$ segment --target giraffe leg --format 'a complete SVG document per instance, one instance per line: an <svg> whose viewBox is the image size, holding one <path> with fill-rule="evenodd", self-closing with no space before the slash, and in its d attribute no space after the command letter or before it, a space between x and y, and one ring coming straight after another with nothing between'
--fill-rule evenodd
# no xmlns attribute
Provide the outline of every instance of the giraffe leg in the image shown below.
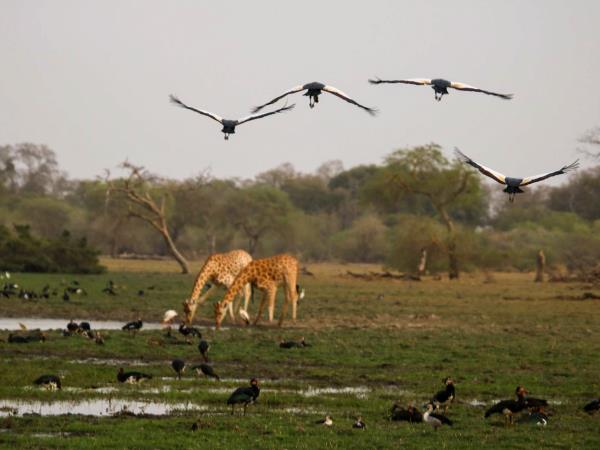
<svg viewBox="0 0 600 450"><path fill-rule="evenodd" d="M267 293L268 292L264 291L261 300L254 324L255 325L257 324L260 319L261 318L264 307L267 300Z"/></svg>
<svg viewBox="0 0 600 450"><path fill-rule="evenodd" d="M269 288L268 293L268 304L269 322L273 322L275 305L276 296L277 288L276 286L273 286Z"/></svg>
<svg viewBox="0 0 600 450"><path fill-rule="evenodd" d="M244 309L247 313L251 294L251 288L250 284L246 284L243 289L244 295Z"/></svg>

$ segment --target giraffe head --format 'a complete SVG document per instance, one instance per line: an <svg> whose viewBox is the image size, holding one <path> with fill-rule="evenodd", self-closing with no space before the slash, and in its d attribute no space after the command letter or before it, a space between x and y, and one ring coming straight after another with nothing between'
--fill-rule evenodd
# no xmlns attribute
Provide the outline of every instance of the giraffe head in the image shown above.
<svg viewBox="0 0 600 450"><path fill-rule="evenodd" d="M197 303L191 299L186 299L183 304L183 308L185 316L185 323L189 325L191 324L197 308Z"/></svg>

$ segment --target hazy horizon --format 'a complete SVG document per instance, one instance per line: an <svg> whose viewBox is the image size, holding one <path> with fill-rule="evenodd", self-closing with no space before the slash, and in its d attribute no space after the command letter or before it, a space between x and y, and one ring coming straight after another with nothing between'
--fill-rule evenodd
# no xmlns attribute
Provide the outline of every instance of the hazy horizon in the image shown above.
<svg viewBox="0 0 600 450"><path fill-rule="evenodd" d="M59 164L73 178L91 178L127 159L163 176L182 179L209 169L214 176L249 178L288 161L301 172L312 172L325 161L340 159L346 168L361 164L380 163L393 149L435 142L443 146L449 158L455 145L477 161L509 175L524 176L556 169L580 156L576 151L581 134L600 123L600 103L595 79L600 71L600 34L597 30L600 3L592 1L479 2L475 1L405 3L381 1L358 7L344 2L303 2L301 11L285 2L264 1L238 4L188 1L169 2L151 1L34 1L0 0L0 23L5 38L0 43L3 72L0 87L0 145L28 142L47 145L57 153ZM190 105L230 118L247 116L252 106L263 103L293 86L317 80L337 87L358 101L381 111L375 119L356 107L326 93L313 111L300 93L287 98L297 105L294 111L241 125L226 142L216 121L170 105L167 96L174 93ZM430 87L395 85L370 86L366 79L376 76L383 78L441 77L515 95L511 102L480 94L453 91L438 104ZM550 183L562 183L568 178L559 176ZM583 159L582 169L592 164Z"/></svg>

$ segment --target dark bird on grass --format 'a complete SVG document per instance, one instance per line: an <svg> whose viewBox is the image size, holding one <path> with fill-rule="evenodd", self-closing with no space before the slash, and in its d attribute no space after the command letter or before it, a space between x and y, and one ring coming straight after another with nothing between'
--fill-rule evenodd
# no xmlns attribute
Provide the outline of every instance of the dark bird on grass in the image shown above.
<svg viewBox="0 0 600 450"><path fill-rule="evenodd" d="M29 338L26 336L9 334L8 339L8 343L18 343L18 344L31 342Z"/></svg>
<svg viewBox="0 0 600 450"><path fill-rule="evenodd" d="M117 292L115 290L115 283L111 280L110 279L107 283L107 285L102 290L103 293L113 296L117 296Z"/></svg>
<svg viewBox="0 0 600 450"><path fill-rule="evenodd" d="M592 414L598 411L600 411L600 398L593 400L584 406L584 411L590 414Z"/></svg>
<svg viewBox="0 0 600 450"><path fill-rule="evenodd" d="M444 95L449 95L448 88L452 88L460 91L477 92L502 98L507 100L513 98L513 94L503 94L481 89L459 82L453 82L443 79L425 79L417 78L413 79L385 80L377 78L367 80L372 84L380 84L384 83L389 84L396 84L427 85L431 86L434 91L435 100L440 101Z"/></svg>
<svg viewBox="0 0 600 450"><path fill-rule="evenodd" d="M323 425L324 426L331 427L333 424L332 416L328 415L326 415L324 419L321 419L315 422L317 424Z"/></svg>
<svg viewBox="0 0 600 450"><path fill-rule="evenodd" d="M62 299L65 301L69 301L70 299L69 293L68 293L66 289L63 294Z"/></svg>
<svg viewBox="0 0 600 450"><path fill-rule="evenodd" d="M515 392L518 400L503 400L497 403L487 410L484 415L485 419L494 414L503 414L505 419L505 425L512 424L514 423L514 416L527 408L527 403L525 397L526 392L524 388L518 385Z"/></svg>
<svg viewBox="0 0 600 450"><path fill-rule="evenodd" d="M579 164L578 160L555 171L523 178L513 177L509 177L477 163L463 153L459 149L455 149L455 153L459 159L475 168L485 175L497 182L507 187L502 191L509 195L509 201L513 202L516 194L523 193L521 187L541 181L551 177L567 173L578 168Z"/></svg>
<svg viewBox="0 0 600 450"><path fill-rule="evenodd" d="M138 296L143 297L145 295L145 291L143 289L139 289L141 290L138 290L137 294Z"/></svg>
<svg viewBox="0 0 600 450"><path fill-rule="evenodd" d="M260 393L260 389L258 385L258 381L255 377L250 380L250 386L237 388L231 395L227 401L227 404L232 406L232 410L231 414L234 415L234 408L236 404L243 404L243 414L245 415L248 404L255 403Z"/></svg>
<svg viewBox="0 0 600 450"><path fill-rule="evenodd" d="M125 372L123 368L120 368L117 375L117 380L122 383L126 382L132 384L141 382L145 379L150 379L153 377L150 375L135 371L131 371Z"/></svg>
<svg viewBox="0 0 600 450"><path fill-rule="evenodd" d="M287 341L281 340L278 347L286 349L296 348L303 347L298 342L294 341Z"/></svg>
<svg viewBox="0 0 600 450"><path fill-rule="evenodd" d="M89 322L83 321L78 325L80 330L85 331L89 331L91 330L91 326Z"/></svg>
<svg viewBox="0 0 600 450"><path fill-rule="evenodd" d="M171 95L170 100L172 103L181 107L211 118L220 123L223 127L221 131L224 133L224 139L228 140L230 134L234 134L237 126L249 121L266 117L275 114L287 111L293 109L296 105L285 106L279 109L262 114L248 116L237 120L229 119L225 119L215 114L202 110L191 107L185 104L175 96Z"/></svg>
<svg viewBox="0 0 600 450"><path fill-rule="evenodd" d="M252 112L255 113L259 111L263 108L276 102L289 95L306 90L306 91L303 95L309 97L309 105L312 109L319 101L319 96L323 92L327 92L336 96L350 103L363 109L373 116L377 113L376 109L367 107L360 104L341 91L334 87L318 82L312 82L305 84L296 86L275 98L264 104L253 108Z"/></svg>
<svg viewBox="0 0 600 450"><path fill-rule="evenodd" d="M433 404L429 403L426 411L423 415L423 421L430 424L436 431L440 426L445 425L452 426L453 422L445 416L441 414L435 413L433 411L434 407Z"/></svg>
<svg viewBox="0 0 600 450"><path fill-rule="evenodd" d="M548 406L548 401L544 399L537 398L529 396L527 391L525 391L525 396L524 396L527 406L528 409L539 410L544 408Z"/></svg>
<svg viewBox="0 0 600 450"><path fill-rule="evenodd" d="M178 379L181 379L182 374L185 369L185 361L182 359L174 359L171 363L172 369L176 372Z"/></svg>
<svg viewBox="0 0 600 450"><path fill-rule="evenodd" d="M445 389L439 391L432 397L430 402L434 405L436 410L441 406L444 406L445 412L450 404L455 400L455 389L453 380L449 377L446 377L442 382L446 385Z"/></svg>
<svg viewBox="0 0 600 450"><path fill-rule="evenodd" d="M406 408L403 407L396 403L395 403L392 408L390 417L392 421L405 421L413 423L419 423L423 421L423 416L421 412L417 408L412 405L410 405Z"/></svg>
<svg viewBox="0 0 600 450"><path fill-rule="evenodd" d="M59 377L55 375L42 375L35 380L33 384L44 387L51 390L61 390L61 381Z"/></svg>
<svg viewBox="0 0 600 450"><path fill-rule="evenodd" d="M122 330L128 331L131 335L133 332L135 336L136 331L137 332L143 327L143 323L140 317L138 320L130 322L126 324L122 327Z"/></svg>
<svg viewBox="0 0 600 450"><path fill-rule="evenodd" d="M73 333L75 333L79 331L79 325L75 322L72 319L67 325L67 331L72 334Z"/></svg>
<svg viewBox="0 0 600 450"><path fill-rule="evenodd" d="M366 425L362 418L362 416L358 416L353 424L353 428L365 430L366 429Z"/></svg>
<svg viewBox="0 0 600 450"><path fill-rule="evenodd" d="M201 364L192 367L192 370L196 370L197 373L200 374L200 372L205 375L205 376L210 378L210 377L214 378L218 381L220 381L220 378L218 374L214 371L213 367L207 364Z"/></svg>
<svg viewBox="0 0 600 450"><path fill-rule="evenodd" d="M202 336L201 332L196 328L194 327L189 326L185 325L187 324L181 323L178 329L179 333L187 337L196 337L201 338Z"/></svg>
<svg viewBox="0 0 600 450"><path fill-rule="evenodd" d="M208 353L210 349L210 344L205 340L200 340L198 347L199 350L202 355L205 362L209 362L208 355Z"/></svg>

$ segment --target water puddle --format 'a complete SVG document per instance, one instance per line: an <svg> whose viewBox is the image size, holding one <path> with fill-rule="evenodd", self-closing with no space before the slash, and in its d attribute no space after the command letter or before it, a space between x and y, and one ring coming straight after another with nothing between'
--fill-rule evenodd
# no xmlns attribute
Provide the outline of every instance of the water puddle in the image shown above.
<svg viewBox="0 0 600 450"><path fill-rule="evenodd" d="M22 323L29 329L51 330L58 329L65 329L70 319L38 318L0 318L0 330L8 330L12 331L21 329L19 324ZM80 319L74 319L75 322L89 321L91 325L92 329L101 330L121 330L125 322L119 321L108 321ZM162 325L157 322L144 322L142 330L152 330L161 329Z"/></svg>
<svg viewBox="0 0 600 450"><path fill-rule="evenodd" d="M134 415L169 415L179 411L205 411L208 407L190 403L175 403L147 402L122 399L93 399L81 401L61 401L51 402L8 400L0 400L0 418L12 415L38 414L43 416L64 415L70 414L95 416L100 417L129 414Z"/></svg>
<svg viewBox="0 0 600 450"><path fill-rule="evenodd" d="M368 393L372 391L369 387L359 386L357 387L350 387L334 388L330 387L324 388L314 388L310 387L305 390L299 391L300 394L306 397L313 397L321 395L337 395L352 394L359 398L366 398Z"/></svg>

